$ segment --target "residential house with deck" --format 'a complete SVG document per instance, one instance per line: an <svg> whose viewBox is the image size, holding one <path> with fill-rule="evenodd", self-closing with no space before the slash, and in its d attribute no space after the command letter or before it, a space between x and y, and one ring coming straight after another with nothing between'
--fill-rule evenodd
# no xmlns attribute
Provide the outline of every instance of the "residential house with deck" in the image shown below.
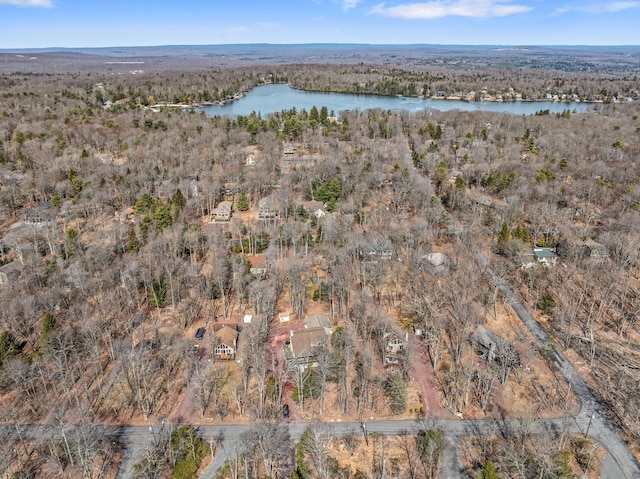
<svg viewBox="0 0 640 479"><path fill-rule="evenodd" d="M407 349L408 339L406 333L404 338L400 335L394 332L386 335L387 341L384 352L384 362L388 364L399 364L405 362L407 358Z"/></svg>
<svg viewBox="0 0 640 479"><path fill-rule="evenodd" d="M255 276L261 277L266 275L270 267L270 263L267 256L263 254L257 254L248 256L248 260L250 265L250 273Z"/></svg>
<svg viewBox="0 0 640 479"><path fill-rule="evenodd" d="M232 205L231 201L226 200L219 203L217 207L213 210L212 215L212 221L230 221L232 214Z"/></svg>
<svg viewBox="0 0 640 479"><path fill-rule="evenodd" d="M291 332L289 340L284 343L283 349L289 368L293 368L297 367L303 370L310 366L317 365L316 360L321 349L328 346L330 342L331 333L327 334L326 328L321 327L317 328L307 329L299 332Z"/></svg>
<svg viewBox="0 0 640 479"><path fill-rule="evenodd" d="M258 219L263 220L276 219L279 215L279 207L277 199L275 195L270 195L259 200L258 211Z"/></svg>
<svg viewBox="0 0 640 479"><path fill-rule="evenodd" d="M238 336L239 336L238 331L233 327L228 325L224 325L214 332L215 338L213 353L214 360L234 360L236 355Z"/></svg>

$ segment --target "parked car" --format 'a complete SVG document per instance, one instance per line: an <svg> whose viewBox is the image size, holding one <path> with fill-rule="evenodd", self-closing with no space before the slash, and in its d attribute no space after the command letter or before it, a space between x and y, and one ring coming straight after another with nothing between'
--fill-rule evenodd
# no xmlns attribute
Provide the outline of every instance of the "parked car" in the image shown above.
<svg viewBox="0 0 640 479"><path fill-rule="evenodd" d="M288 404L284 404L283 407L283 417L288 418L290 413Z"/></svg>
<svg viewBox="0 0 640 479"><path fill-rule="evenodd" d="M196 332L195 337L197 340L201 340L203 337L206 331L204 327L200 327Z"/></svg>

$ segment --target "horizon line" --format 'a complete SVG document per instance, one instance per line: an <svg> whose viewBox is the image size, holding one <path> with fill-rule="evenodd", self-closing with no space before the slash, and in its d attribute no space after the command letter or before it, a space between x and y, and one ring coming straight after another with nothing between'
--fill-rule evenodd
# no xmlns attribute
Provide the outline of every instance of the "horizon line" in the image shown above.
<svg viewBox="0 0 640 479"><path fill-rule="evenodd" d="M205 47L249 47L254 46L287 47L333 46L388 47L456 47L489 48L499 47L504 48L640 48L640 44L530 44L482 43L478 44L430 43L377 43L355 42L319 42L297 43L284 43L253 42L247 43L177 44L139 45L80 46L58 46L36 47L14 47L0 48L1 53L11 53L19 51L44 51L95 50L148 48Z"/></svg>

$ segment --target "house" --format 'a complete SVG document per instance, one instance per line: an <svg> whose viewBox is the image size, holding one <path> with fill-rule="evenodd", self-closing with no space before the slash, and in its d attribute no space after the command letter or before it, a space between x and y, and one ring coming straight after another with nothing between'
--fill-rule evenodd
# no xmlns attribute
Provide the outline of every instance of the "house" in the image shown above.
<svg viewBox="0 0 640 479"><path fill-rule="evenodd" d="M51 221L55 218L55 213L53 210L51 201L47 201L37 206L32 208L25 209L24 223L27 224L39 226L43 225Z"/></svg>
<svg viewBox="0 0 640 479"><path fill-rule="evenodd" d="M327 212L325 206L322 202L318 201L306 201L302 203L303 208L310 214L314 216L319 219L327 216Z"/></svg>
<svg viewBox="0 0 640 479"><path fill-rule="evenodd" d="M264 276L268 272L270 264L268 259L266 255L260 254L248 256L248 260L250 264L250 273L255 276Z"/></svg>
<svg viewBox="0 0 640 479"><path fill-rule="evenodd" d="M448 183L452 185L455 185L458 180L459 179L463 179L463 172L458 170L453 170L449 175ZM466 150L467 149L459 148L457 149L456 150L456 155L460 158L461 158L466 154L468 154Z"/></svg>
<svg viewBox="0 0 640 479"><path fill-rule="evenodd" d="M251 324L252 322L253 316L248 314L245 314L243 318L243 322L246 324Z"/></svg>
<svg viewBox="0 0 640 479"><path fill-rule="evenodd" d="M213 210L212 215L212 221L228 221L231 219L232 211L232 205L231 201L226 201L226 200L219 203L217 207Z"/></svg>
<svg viewBox="0 0 640 479"><path fill-rule="evenodd" d="M22 272L23 266L20 261L15 260L0 267L0 286L8 285L14 283L20 276Z"/></svg>
<svg viewBox="0 0 640 479"><path fill-rule="evenodd" d="M280 313L278 314L278 318L279 322L289 322L290 320L291 313L287 312L285 313Z"/></svg>
<svg viewBox="0 0 640 479"><path fill-rule="evenodd" d="M332 327L328 317L324 315L313 315L305 318L305 329L324 329L327 335L331 335L332 331Z"/></svg>
<svg viewBox="0 0 640 479"><path fill-rule="evenodd" d="M234 360L236 355L238 336L238 331L233 327L228 325L224 325L214 332L214 341L213 354L214 360Z"/></svg>
<svg viewBox="0 0 640 479"><path fill-rule="evenodd" d="M310 365L314 367L316 359L321 348L329 344L330 336L323 328L313 328L297 332L291 332L289 340L284 343L283 350L289 367L298 367L303 370Z"/></svg>
<svg viewBox="0 0 640 479"><path fill-rule="evenodd" d="M271 195L260 199L259 204L258 218L262 220L271 219L276 219L279 215L279 211L277 198L273 195Z"/></svg>
<svg viewBox="0 0 640 479"><path fill-rule="evenodd" d="M591 260L598 261L604 261L608 256L608 251L606 247L596 242L593 239L589 238L582 243L582 247L586 254Z"/></svg>
<svg viewBox="0 0 640 479"><path fill-rule="evenodd" d="M502 364L507 361L514 362L519 362L519 357L517 352L510 343L506 341L499 336L482 325L479 325L469 338L471 343L474 347L488 362L497 361Z"/></svg>
<svg viewBox="0 0 640 479"><path fill-rule="evenodd" d="M115 219L118 222L122 224L133 222L135 222L135 211L133 207L127 207L123 209L114 213Z"/></svg>
<svg viewBox="0 0 640 479"><path fill-rule="evenodd" d="M309 167L315 165L316 161L316 158L307 156L296 156L288 155L283 158L283 165L285 168L290 167Z"/></svg>
<svg viewBox="0 0 640 479"><path fill-rule="evenodd" d="M538 262L546 266L555 266L557 258L556 247L533 247L533 254L537 262Z"/></svg>
<svg viewBox="0 0 640 479"><path fill-rule="evenodd" d="M373 238L366 243L363 243L358 246L358 255L361 262L376 263L381 260L386 261L390 260L393 256L393 247L390 240L386 238Z"/></svg>
<svg viewBox="0 0 640 479"><path fill-rule="evenodd" d="M297 147L294 145L289 143L285 143L283 147L283 154L286 156L290 156L294 155L297 151Z"/></svg>
<svg viewBox="0 0 640 479"><path fill-rule="evenodd" d="M527 269L531 268L537 265L542 265L546 267L552 267L556 265L557 255L556 248L546 247L534 247L529 254L525 252L522 264L522 268Z"/></svg>
<svg viewBox="0 0 640 479"><path fill-rule="evenodd" d="M394 333L387 334L388 340L384 352L384 361L388 364L398 364L406 360L407 344L407 338L403 338Z"/></svg>

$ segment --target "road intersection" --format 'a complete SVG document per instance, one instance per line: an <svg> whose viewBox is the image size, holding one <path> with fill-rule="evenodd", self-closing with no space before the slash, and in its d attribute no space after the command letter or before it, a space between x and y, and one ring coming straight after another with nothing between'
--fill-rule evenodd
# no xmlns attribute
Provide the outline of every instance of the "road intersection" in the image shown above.
<svg viewBox="0 0 640 479"><path fill-rule="evenodd" d="M550 351L550 358L570 386L581 403L581 409L576 415L547 419L536 419L527 424L528 432L535 434L566 431L592 437L602 445L608 453L601 478L640 479L640 466L627 445L607 416L598 398L560 351L554 348ZM386 435L414 434L424 429L437 429L443 431L446 441L443 460L442 478L456 478L464 476L459 453L460 442L465 437L500 432L522 426L522 419L445 419L428 417L409 420L366 421L366 432L371 433L377 432ZM117 479L126 479L134 476L134 466L151 446L163 425L147 426L100 426L100 432L123 445L124 453ZM196 425L201 436L208 442L217 442L217 453L213 462L201 477L212 479L227 458L232 458L243 435L252 429L253 425ZM549 344L549 337L506 281L493 272L485 255L476 249L475 258L492 279L501 293L533 335L537 347L541 349ZM68 425L64 428L48 425L31 425L5 424L0 426L0 440L42 440L52 437L61 437L63 431L69 431L78 426ZM361 422L328 422L323 424L333 436L361 435L365 432ZM288 429L290 439L297 440L311 423L286 421L281 424Z"/></svg>

